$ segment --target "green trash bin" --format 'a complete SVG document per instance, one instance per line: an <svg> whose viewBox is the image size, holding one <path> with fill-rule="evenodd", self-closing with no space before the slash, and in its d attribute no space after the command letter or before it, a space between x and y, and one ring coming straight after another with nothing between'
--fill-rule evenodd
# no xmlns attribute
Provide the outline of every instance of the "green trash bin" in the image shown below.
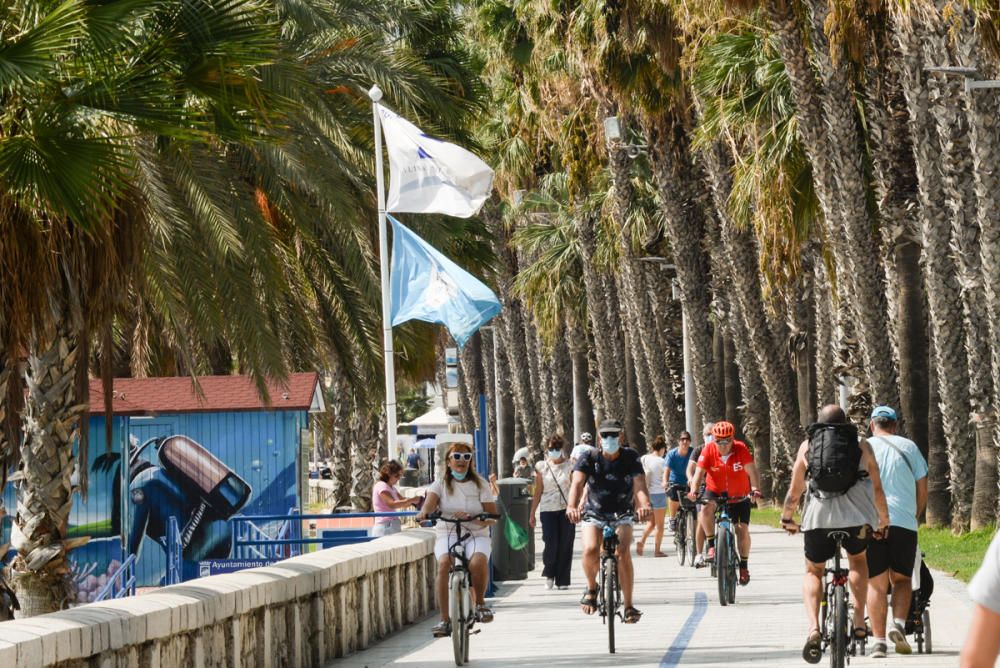
<svg viewBox="0 0 1000 668"><path fill-rule="evenodd" d="M498 508L501 517L493 531L492 540L494 579L498 581L527 579L529 570L534 566L530 562L531 537L534 533L529 524L531 505L531 497L527 487L527 481L519 478L508 478L497 481L499 492ZM517 545L526 537L527 544Z"/></svg>

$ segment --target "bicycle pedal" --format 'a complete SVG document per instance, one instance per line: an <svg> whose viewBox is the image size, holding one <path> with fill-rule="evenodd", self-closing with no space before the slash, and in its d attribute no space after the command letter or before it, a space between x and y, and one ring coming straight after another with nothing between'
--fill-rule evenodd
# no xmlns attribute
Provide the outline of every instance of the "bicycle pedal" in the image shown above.
<svg viewBox="0 0 1000 668"><path fill-rule="evenodd" d="M481 629L475 628L477 629L471 629L468 631L468 635L472 635L477 634L481 632Z"/></svg>

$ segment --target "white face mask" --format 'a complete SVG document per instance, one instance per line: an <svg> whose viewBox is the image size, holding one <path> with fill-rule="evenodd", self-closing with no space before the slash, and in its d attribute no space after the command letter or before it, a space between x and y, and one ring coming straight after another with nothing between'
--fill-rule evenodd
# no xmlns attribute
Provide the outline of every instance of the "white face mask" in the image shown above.
<svg viewBox="0 0 1000 668"><path fill-rule="evenodd" d="M554 459L558 459L562 457L562 451L560 450L549 450L548 453L549 458Z"/></svg>
<svg viewBox="0 0 1000 668"><path fill-rule="evenodd" d="M620 446L619 436L604 436L601 438L602 444L602 449L609 454L614 454L619 450Z"/></svg>

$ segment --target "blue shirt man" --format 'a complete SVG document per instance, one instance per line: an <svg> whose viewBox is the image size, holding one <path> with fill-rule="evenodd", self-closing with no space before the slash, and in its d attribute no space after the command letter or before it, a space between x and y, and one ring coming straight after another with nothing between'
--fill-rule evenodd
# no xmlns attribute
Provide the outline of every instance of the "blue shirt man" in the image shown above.
<svg viewBox="0 0 1000 668"><path fill-rule="evenodd" d="M690 440L680 446L671 449L666 456L666 463L669 470L669 476L668 481L670 485L686 485L688 480L686 471L691 455Z"/></svg>

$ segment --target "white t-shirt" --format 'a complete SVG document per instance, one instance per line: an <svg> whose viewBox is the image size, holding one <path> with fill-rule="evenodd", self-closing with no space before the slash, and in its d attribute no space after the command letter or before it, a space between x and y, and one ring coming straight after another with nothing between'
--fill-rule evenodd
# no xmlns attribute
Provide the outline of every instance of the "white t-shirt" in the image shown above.
<svg viewBox="0 0 1000 668"><path fill-rule="evenodd" d="M445 518L454 518L455 514L462 512L472 515L484 512L483 503L496 502L487 481L481 479L479 488L471 479L461 482L452 480L452 488L450 493L443 480L436 480L427 489L428 494L436 494L440 499L438 509ZM437 522L436 529L438 536L453 536L455 531L455 525L444 522ZM477 527L473 523L465 527L473 536L482 537L487 537L491 534L488 526Z"/></svg>
<svg viewBox="0 0 1000 668"><path fill-rule="evenodd" d="M981 566L969 585L969 591L973 601L994 612L1000 614L1000 532L994 538L988 548Z"/></svg>
<svg viewBox="0 0 1000 668"><path fill-rule="evenodd" d="M554 464L547 459L536 463L535 469L542 476L543 488L539 504L539 512L563 511L567 507L564 497L568 499L572 473L572 465L568 459L558 464Z"/></svg>
<svg viewBox="0 0 1000 668"><path fill-rule="evenodd" d="M641 456L641 462L645 471L646 482L649 494L665 494L666 491L663 485L663 476L666 465L665 458L652 453Z"/></svg>

